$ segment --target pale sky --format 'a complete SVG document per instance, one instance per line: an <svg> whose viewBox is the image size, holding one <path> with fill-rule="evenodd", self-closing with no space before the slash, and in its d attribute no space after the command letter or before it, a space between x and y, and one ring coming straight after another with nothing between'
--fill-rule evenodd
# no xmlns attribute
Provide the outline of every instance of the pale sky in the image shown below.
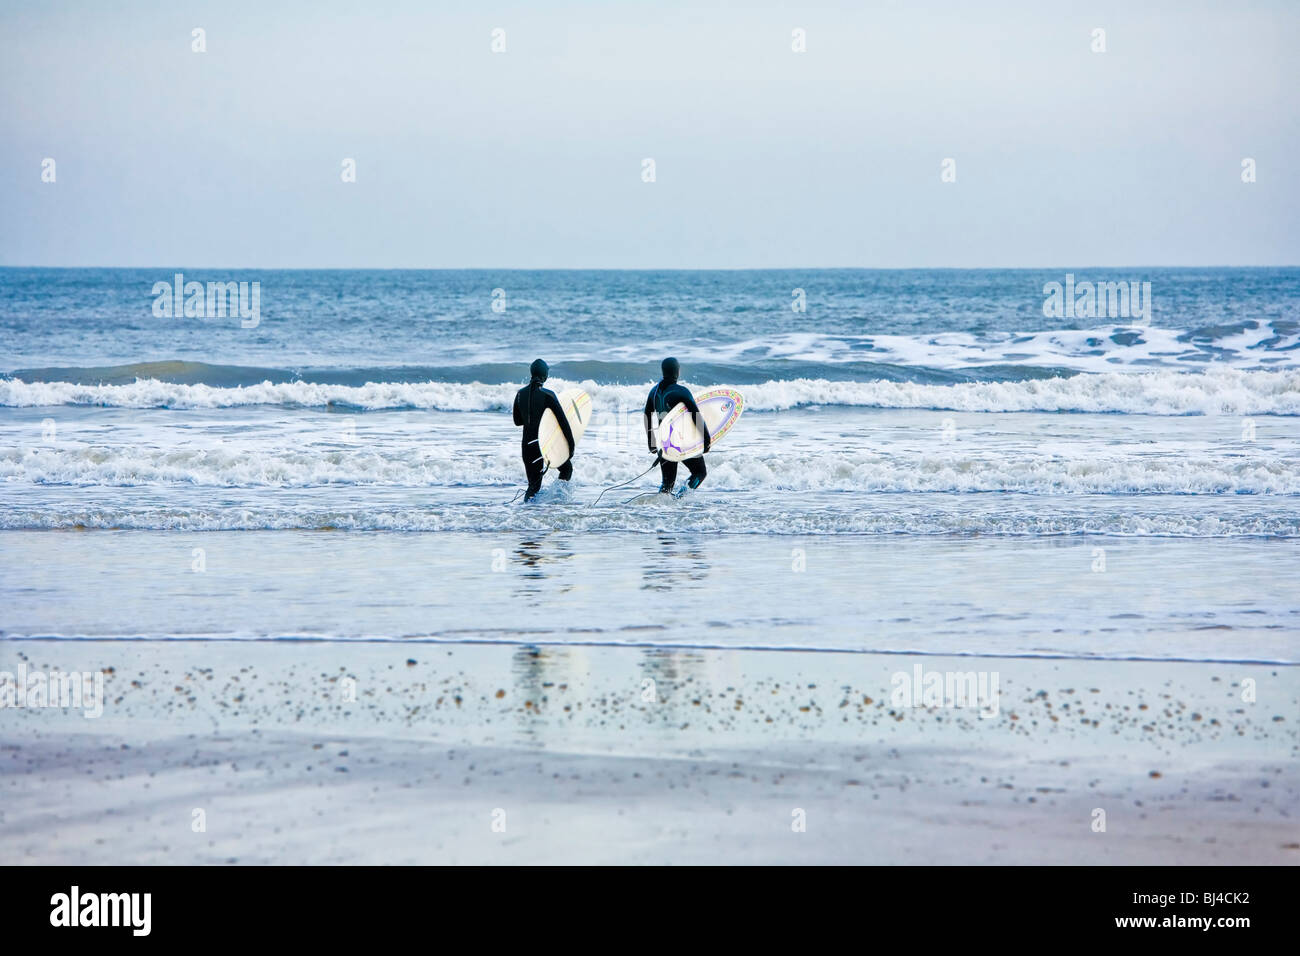
<svg viewBox="0 0 1300 956"><path fill-rule="evenodd" d="M1290 0L1119 2L863 0L843 3L575 2L124 2L0 4L0 265L90 266L508 268L1010 267L1300 264L1300 3ZM357 182L341 182L343 159L356 159ZM1242 159L1255 159L1257 182L1242 183ZM206 30L206 53L190 50L195 27ZM957 182L940 182L945 158L955 159ZM491 52L493 29L505 30L506 52ZM795 28L806 30L806 53L791 51ZM45 158L55 159L56 182L40 181ZM645 158L655 160L656 182L641 181ZM1092 52L1095 28L1105 29L1105 53Z"/></svg>

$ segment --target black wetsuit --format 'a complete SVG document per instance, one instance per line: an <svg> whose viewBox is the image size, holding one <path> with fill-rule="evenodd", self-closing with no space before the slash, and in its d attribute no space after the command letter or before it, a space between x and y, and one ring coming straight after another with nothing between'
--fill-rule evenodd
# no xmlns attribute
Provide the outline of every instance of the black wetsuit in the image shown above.
<svg viewBox="0 0 1300 956"><path fill-rule="evenodd" d="M528 385L518 391L513 408L514 425L523 427L521 452L528 481L525 502L535 496L540 488L546 466L537 443L538 431L543 413L548 409L553 412L572 453L576 445L567 419L555 393L544 387L539 380L533 379ZM573 473L571 458L557 468L560 479L568 481Z"/></svg>
<svg viewBox="0 0 1300 956"><path fill-rule="evenodd" d="M709 452L711 439L708 428L691 393L683 386L676 382L661 381L650 391L644 410L648 443L651 453L658 450L655 440L653 412L661 422L671 410L682 403L692 415L703 436L703 452ZM661 459L660 464L662 476L661 491L671 491L675 484L679 463ZM703 455L684 460L696 487L703 480L707 473Z"/></svg>

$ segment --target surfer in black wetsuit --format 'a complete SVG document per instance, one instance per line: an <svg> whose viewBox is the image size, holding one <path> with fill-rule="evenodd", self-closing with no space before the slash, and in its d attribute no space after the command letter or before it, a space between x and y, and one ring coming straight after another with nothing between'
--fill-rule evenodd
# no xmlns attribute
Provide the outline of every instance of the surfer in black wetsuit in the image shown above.
<svg viewBox="0 0 1300 956"><path fill-rule="evenodd" d="M538 444L538 431L543 413L548 409L552 411L560 427L571 453L576 446L569 424L555 393L543 387L549 373L548 364L537 358L530 367L531 379L529 384L517 392L513 407L514 425L523 427L521 452L528 481L524 502L530 501L539 491L546 466ZM559 478L567 482L573 473L571 458L558 467Z"/></svg>
<svg viewBox="0 0 1300 956"><path fill-rule="evenodd" d="M684 404L703 436L703 450L706 454L710 449L711 439L707 425L691 393L679 383L680 365L677 359L670 357L663 360L661 366L663 378L650 392L644 411L649 450L653 453L658 453L654 432L657 422L662 420L677 405ZM688 481L689 488L697 489L707 475L703 454L685 461L691 475ZM678 462L664 460L660 454L659 460L662 476L660 492L671 493L675 484ZM652 417L653 412L658 419Z"/></svg>

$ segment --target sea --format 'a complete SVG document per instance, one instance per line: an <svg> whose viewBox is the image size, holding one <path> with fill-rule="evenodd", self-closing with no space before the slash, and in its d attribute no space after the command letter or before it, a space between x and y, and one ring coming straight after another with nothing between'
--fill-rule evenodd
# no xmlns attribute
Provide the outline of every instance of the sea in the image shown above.
<svg viewBox="0 0 1300 956"><path fill-rule="evenodd" d="M1083 268L1063 269L662 271L107 269L0 268L0 634L13 639L484 641L1131 659L1300 662L1300 268ZM709 454L706 483L677 501L661 495L640 422L646 396L666 355L678 357L689 388L736 387L746 399L743 417ZM520 502L524 476L510 402L536 357L551 364L550 387L587 389L593 412L567 485L549 476L536 503ZM205 292L214 284L244 283L243 309L213 307Z"/></svg>

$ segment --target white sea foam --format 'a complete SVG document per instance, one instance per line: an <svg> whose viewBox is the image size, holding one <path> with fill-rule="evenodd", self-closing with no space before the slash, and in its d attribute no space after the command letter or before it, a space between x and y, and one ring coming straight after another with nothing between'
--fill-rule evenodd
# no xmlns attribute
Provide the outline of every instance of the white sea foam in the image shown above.
<svg viewBox="0 0 1300 956"><path fill-rule="evenodd" d="M807 406L844 406L998 412L1089 412L1164 415L1300 415L1300 370L1260 371L1215 368L1200 372L1114 372L1017 381L940 384L881 381L858 382L798 379L740 386L751 413ZM331 405L361 410L406 409L473 411L509 409L517 386L433 382L415 383L369 383L361 386L331 385L298 382L232 387L173 384L151 379L118 385L81 385L64 382L28 382L0 379L0 406L27 407L78 405L132 408L214 409L247 406L324 407ZM640 409L649 384L626 386L551 381L556 390L576 383L589 390L598 409Z"/></svg>
<svg viewBox="0 0 1300 956"><path fill-rule="evenodd" d="M765 452L734 449L710 462L709 485L717 490L901 493L926 492L1127 495L1162 494L1205 495L1300 495L1300 471L1291 457L1267 454L1161 454L1101 453L1086 447L1071 455L937 445L934 451L884 451L838 448L827 453L792 450ZM424 447L392 444L345 450L326 447L246 447L30 446L0 450L0 480L38 484L112 487L184 485L221 488L303 488L344 485L410 488L512 486L519 482L521 469L514 449L483 454L447 456ZM584 455L575 488L599 488L625 480L630 470L625 450Z"/></svg>
<svg viewBox="0 0 1300 956"><path fill-rule="evenodd" d="M1092 328L1015 332L945 332L922 335L877 334L856 336L792 333L725 344L709 350L707 359L716 362L737 361L760 362L777 360L834 364L863 361L935 369L959 369L995 365L1049 367L1101 373L1125 366L1188 369L1211 362L1244 369L1293 368L1300 364L1300 336L1289 323L1280 332L1267 322L1257 322L1253 328L1243 322L1230 333L1218 329L1203 336L1180 329L1117 325ZM666 342L657 351L671 350Z"/></svg>

